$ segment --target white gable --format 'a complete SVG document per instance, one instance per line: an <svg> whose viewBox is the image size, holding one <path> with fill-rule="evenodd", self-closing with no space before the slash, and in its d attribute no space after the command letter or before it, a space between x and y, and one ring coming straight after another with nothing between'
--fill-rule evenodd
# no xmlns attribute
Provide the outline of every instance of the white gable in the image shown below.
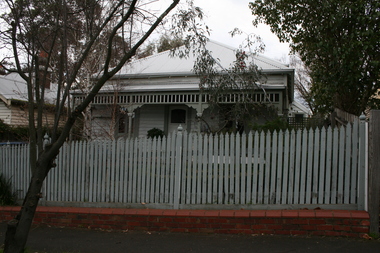
<svg viewBox="0 0 380 253"><path fill-rule="evenodd" d="M309 108L306 107L306 106L295 100L291 103L289 113L292 117L295 114L304 114L305 117L309 116L313 115L312 114Z"/></svg>

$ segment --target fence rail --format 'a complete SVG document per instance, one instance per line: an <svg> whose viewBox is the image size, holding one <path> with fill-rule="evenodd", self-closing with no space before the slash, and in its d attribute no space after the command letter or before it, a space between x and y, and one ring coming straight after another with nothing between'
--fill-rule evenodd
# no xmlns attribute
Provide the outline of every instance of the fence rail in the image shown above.
<svg viewBox="0 0 380 253"><path fill-rule="evenodd" d="M363 131L365 124L357 122L346 127L336 128L283 131L271 133L255 132L239 135L212 135L181 132L170 134L166 137L157 139L140 138L111 141L74 142L64 144L56 160L57 166L51 170L46 180L43 194L45 203L68 203L85 206L110 205L128 206L143 205L152 208L251 208L287 208L339 206L341 208L362 210L364 206L364 182L365 160ZM28 161L28 145L0 147L0 158L1 172L10 177L21 198L26 192L30 176Z"/></svg>
<svg viewBox="0 0 380 253"><path fill-rule="evenodd" d="M332 120L338 120L338 123L346 125L348 123L352 123L356 121L358 121L359 117L357 116L344 111L338 108L334 108L335 117L336 118Z"/></svg>
<svg viewBox="0 0 380 253"><path fill-rule="evenodd" d="M296 129L309 128L314 128L321 127L325 125L325 120L322 118L316 118L318 117L313 118L309 118L301 117L302 118L294 117L288 117L288 125Z"/></svg>

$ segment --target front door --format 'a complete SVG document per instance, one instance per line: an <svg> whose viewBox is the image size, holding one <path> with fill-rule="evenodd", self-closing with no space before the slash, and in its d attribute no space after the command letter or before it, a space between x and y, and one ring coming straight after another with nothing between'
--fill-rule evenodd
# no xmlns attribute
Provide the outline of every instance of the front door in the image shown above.
<svg viewBox="0 0 380 253"><path fill-rule="evenodd" d="M187 106L171 106L169 109L169 120L168 129L169 133L173 133L172 132L177 130L178 126L181 125L184 131L185 129L186 131L187 123L187 116L188 118Z"/></svg>

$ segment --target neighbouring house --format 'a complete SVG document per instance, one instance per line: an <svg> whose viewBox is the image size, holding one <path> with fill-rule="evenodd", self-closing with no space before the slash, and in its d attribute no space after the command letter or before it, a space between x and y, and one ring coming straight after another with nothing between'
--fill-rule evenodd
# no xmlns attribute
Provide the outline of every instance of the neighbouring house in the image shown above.
<svg viewBox="0 0 380 253"><path fill-rule="evenodd" d="M220 128L222 116L219 111L211 108L208 102L208 94L199 88L200 78L192 71L195 59L192 55L186 58L174 57L167 51L133 61L127 64L111 79L105 85L94 99L88 112L89 122L85 123L90 137L94 139L108 137L116 138L146 136L148 131L154 128L162 130L166 134L175 130L181 125L184 130L197 132L216 131ZM253 98L254 103L269 104L275 109L277 115L286 117L294 100L294 69L290 68L284 64L260 55L255 55L253 61L262 72L263 76L260 86L256 88ZM236 49L210 40L207 45L207 49L211 52L213 58L218 60L220 66L226 69L236 60ZM220 103L228 105L235 103L239 97L238 93L232 93ZM79 102L84 98L84 93L80 91L74 91L72 95L74 104ZM262 123L265 119L258 117L251 120ZM249 126L244 129L249 130Z"/></svg>
<svg viewBox="0 0 380 253"><path fill-rule="evenodd" d="M25 81L21 77L18 73L10 73L5 75L0 75L0 119L5 123L12 126L28 126L28 96L27 85ZM44 119L47 124L51 124L54 119L54 109L53 102L56 95L56 91L50 87L50 83L45 83L45 97L47 101L49 101L50 105L45 106L45 110Z"/></svg>
<svg viewBox="0 0 380 253"><path fill-rule="evenodd" d="M298 101L294 100L290 105L289 108L288 117L301 118L307 118L312 116L310 109L309 109L304 105Z"/></svg>
<svg viewBox="0 0 380 253"><path fill-rule="evenodd" d="M311 118L312 115L311 110L306 107L306 106L295 100L290 104L289 108L288 117L288 122L290 126L297 128L301 128L313 126L318 126L323 124L323 119L317 118Z"/></svg>

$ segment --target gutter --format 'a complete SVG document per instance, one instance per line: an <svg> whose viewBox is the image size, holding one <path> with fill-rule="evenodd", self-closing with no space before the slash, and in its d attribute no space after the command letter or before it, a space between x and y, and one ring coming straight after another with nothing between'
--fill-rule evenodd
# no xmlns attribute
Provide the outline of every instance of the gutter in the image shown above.
<svg viewBox="0 0 380 253"><path fill-rule="evenodd" d="M128 79L144 79L148 78L176 77L196 77L200 75L197 75L192 71L189 71L185 72L172 72L152 73L131 74L122 74L116 75L112 78L109 80ZM294 73L294 69L263 69L260 71L264 74L285 74Z"/></svg>

